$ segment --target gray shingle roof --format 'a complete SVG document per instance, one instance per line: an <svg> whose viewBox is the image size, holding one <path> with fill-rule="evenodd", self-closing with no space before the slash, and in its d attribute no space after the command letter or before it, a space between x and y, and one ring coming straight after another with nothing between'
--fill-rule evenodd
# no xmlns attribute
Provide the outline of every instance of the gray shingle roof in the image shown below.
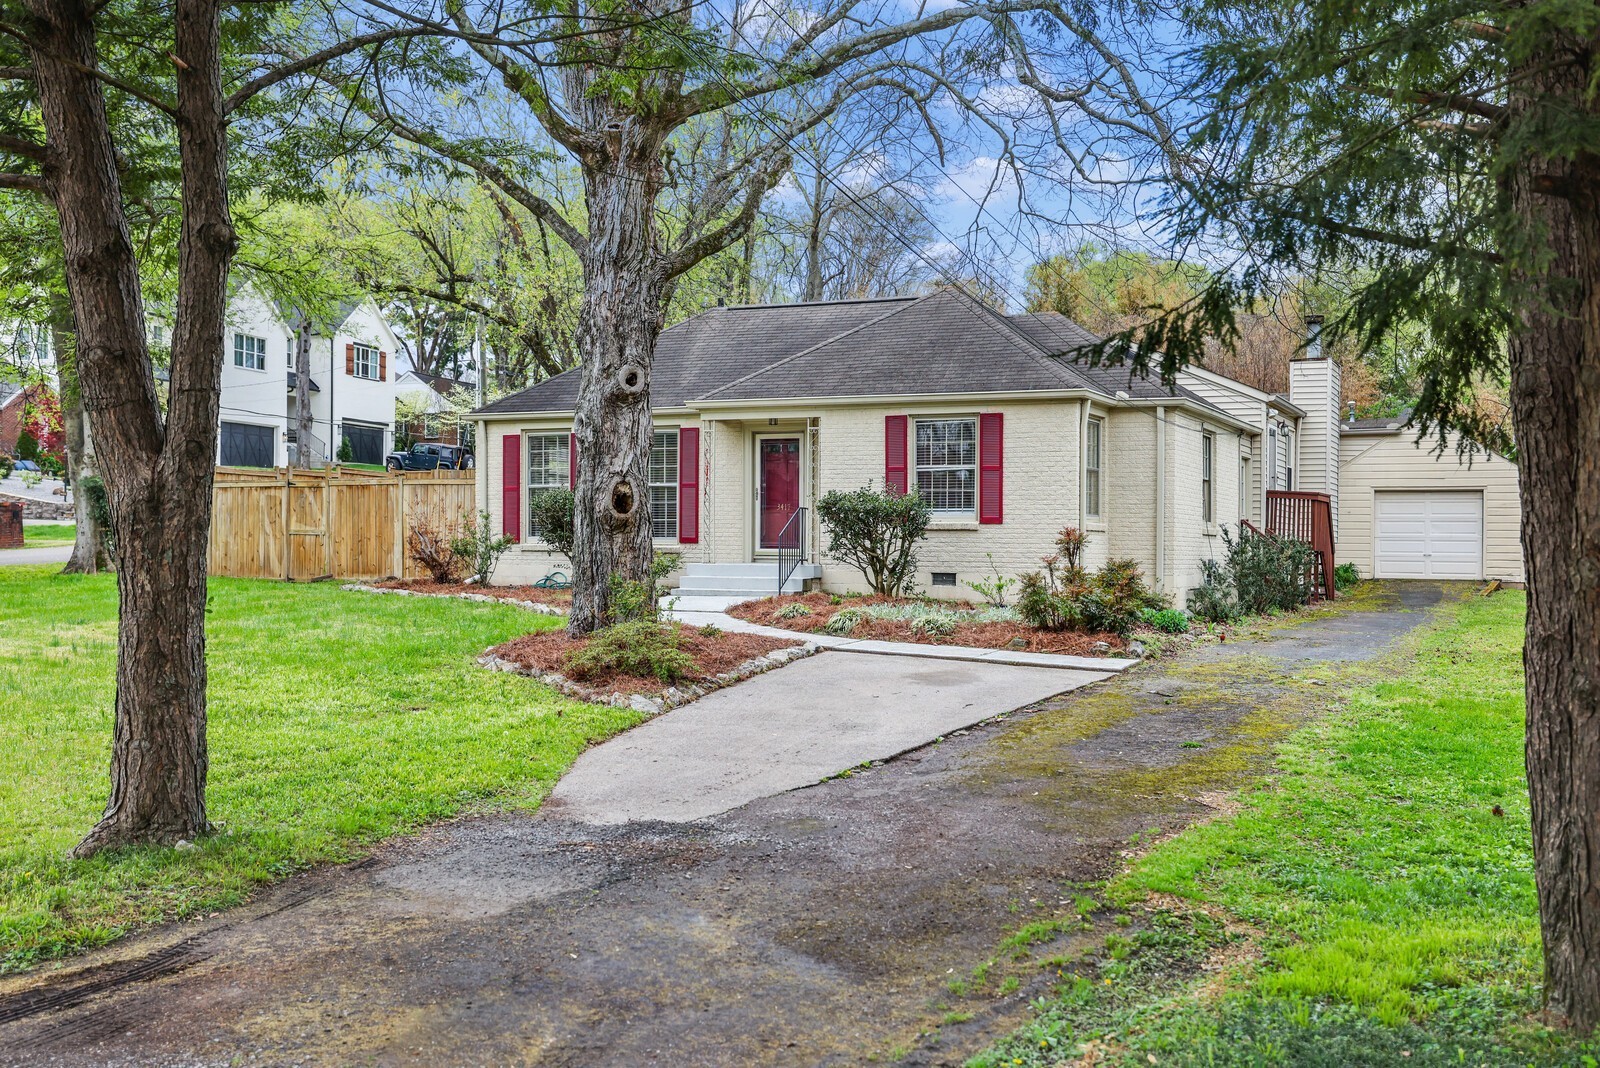
<svg viewBox="0 0 1600 1068"><path fill-rule="evenodd" d="M1179 398L1222 415L1213 405L1184 388L1167 389L1158 380L1134 376L1127 367L1093 367L1070 360L1069 354L1100 339L1058 313L1004 316L957 290L942 289L922 297L836 302L740 306L708 310L660 334L652 376L652 405L658 408L679 407L698 402L830 397L1078 389L1139 399ZM581 373L575 368L480 408L483 414L562 412L575 408Z"/></svg>
<svg viewBox="0 0 1600 1068"><path fill-rule="evenodd" d="M663 332L658 339L652 371L651 396L653 407L679 407L728 383L910 303L913 297L871 300L720 307L709 309ZM478 410L486 414L567 411L575 407L580 381L580 369L572 369L499 399Z"/></svg>
<svg viewBox="0 0 1600 1068"><path fill-rule="evenodd" d="M1398 415L1344 420L1340 423L1341 431L1371 432L1369 433L1396 432L1404 429L1411 416L1411 409L1404 409Z"/></svg>

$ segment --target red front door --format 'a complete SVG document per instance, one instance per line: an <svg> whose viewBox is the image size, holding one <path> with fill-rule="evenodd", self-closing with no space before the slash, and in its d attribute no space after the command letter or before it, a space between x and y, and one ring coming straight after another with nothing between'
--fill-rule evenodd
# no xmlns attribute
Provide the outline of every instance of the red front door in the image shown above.
<svg viewBox="0 0 1600 1068"><path fill-rule="evenodd" d="M761 438L758 445L759 471L759 516L761 548L779 548L779 536L800 505L800 438Z"/></svg>

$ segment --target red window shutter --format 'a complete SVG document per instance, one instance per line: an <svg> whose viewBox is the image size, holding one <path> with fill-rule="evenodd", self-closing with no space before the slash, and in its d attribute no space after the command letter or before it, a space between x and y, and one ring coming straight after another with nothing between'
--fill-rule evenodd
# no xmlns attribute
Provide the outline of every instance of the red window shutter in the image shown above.
<svg viewBox="0 0 1600 1068"><path fill-rule="evenodd" d="M978 460L979 465L978 506L979 522L985 524L1001 524L1003 519L1003 415L999 413L984 413L979 416Z"/></svg>
<svg viewBox="0 0 1600 1068"><path fill-rule="evenodd" d="M576 489L578 478L578 443L575 433L569 435L569 488Z"/></svg>
<svg viewBox="0 0 1600 1068"><path fill-rule="evenodd" d="M885 487L901 493L909 493L907 439L908 427L908 417L904 415L891 415L885 417Z"/></svg>
<svg viewBox="0 0 1600 1068"><path fill-rule="evenodd" d="M386 381L386 352L380 350L379 355L379 373L378 377L379 381Z"/></svg>
<svg viewBox="0 0 1600 1068"><path fill-rule="evenodd" d="M515 541L521 541L521 515L520 508L521 470L520 449L521 437L518 432L504 435L503 442L502 496L502 532Z"/></svg>
<svg viewBox="0 0 1600 1068"><path fill-rule="evenodd" d="M699 473L700 469L699 456L700 430L693 427L682 427L679 431L679 486L678 491L679 541L683 543L698 543Z"/></svg>
<svg viewBox="0 0 1600 1068"><path fill-rule="evenodd" d="M346 375L353 376L355 372L355 343L349 342L346 347Z"/></svg>

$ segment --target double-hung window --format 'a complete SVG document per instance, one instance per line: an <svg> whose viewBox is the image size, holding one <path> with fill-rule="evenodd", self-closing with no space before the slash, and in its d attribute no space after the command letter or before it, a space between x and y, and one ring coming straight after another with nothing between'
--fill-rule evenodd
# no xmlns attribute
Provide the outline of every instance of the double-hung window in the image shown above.
<svg viewBox="0 0 1600 1068"><path fill-rule="evenodd" d="M970 518L976 515L977 458L977 420L972 418L920 419L916 421L915 469L917 491L935 515Z"/></svg>
<svg viewBox="0 0 1600 1068"><path fill-rule="evenodd" d="M1201 473L1202 477L1202 512L1204 523L1214 523L1214 468L1215 436L1210 433L1203 433L1202 440Z"/></svg>
<svg viewBox="0 0 1600 1068"><path fill-rule="evenodd" d="M528 526L529 536L533 538L543 537L531 509L533 497L542 491L567 488L570 478L569 433L529 434L526 439L528 466L528 496L530 511Z"/></svg>
<svg viewBox="0 0 1600 1068"><path fill-rule="evenodd" d="M677 430L666 430L653 433L648 467L649 499L651 530L653 539L676 540L679 532L678 513L679 451Z"/></svg>
<svg viewBox="0 0 1600 1068"><path fill-rule="evenodd" d="M1239 462L1238 519L1243 520L1249 518L1250 480L1250 458L1246 456L1241 456Z"/></svg>
<svg viewBox="0 0 1600 1068"><path fill-rule="evenodd" d="M246 334L234 333L234 362L235 366L256 370L265 370L267 339Z"/></svg>
<svg viewBox="0 0 1600 1068"><path fill-rule="evenodd" d="M1102 514L1102 466L1103 420L1091 417L1086 424L1084 491L1085 515L1099 519Z"/></svg>
<svg viewBox="0 0 1600 1068"><path fill-rule="evenodd" d="M353 347L353 368L355 377L366 379L377 380L379 373L378 351L373 347L357 343Z"/></svg>

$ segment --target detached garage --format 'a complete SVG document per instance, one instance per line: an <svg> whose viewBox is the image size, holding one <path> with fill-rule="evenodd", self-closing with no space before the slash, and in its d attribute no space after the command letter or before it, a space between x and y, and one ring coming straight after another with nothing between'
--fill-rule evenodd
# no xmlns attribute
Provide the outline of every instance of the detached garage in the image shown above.
<svg viewBox="0 0 1600 1068"><path fill-rule="evenodd" d="M1413 578L1524 581L1520 536L1520 503L1516 465L1499 455L1479 453L1460 458L1452 448L1435 455L1433 441L1417 443L1415 429L1402 429L1403 418L1349 421L1341 424L1337 560L1356 564L1364 576L1398 579Z"/></svg>

